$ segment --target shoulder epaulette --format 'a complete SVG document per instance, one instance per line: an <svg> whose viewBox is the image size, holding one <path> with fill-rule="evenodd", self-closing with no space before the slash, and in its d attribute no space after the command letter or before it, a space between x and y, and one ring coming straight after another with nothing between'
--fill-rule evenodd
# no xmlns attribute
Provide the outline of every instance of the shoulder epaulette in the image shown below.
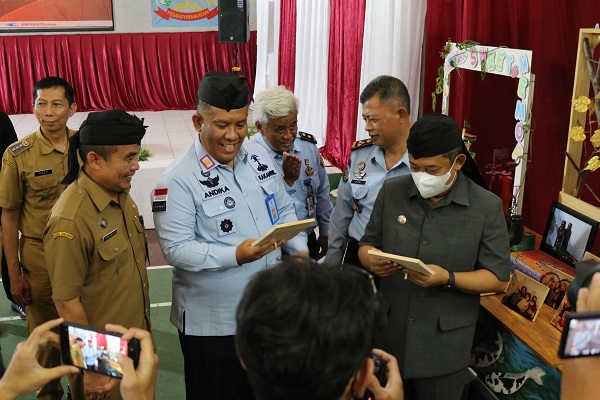
<svg viewBox="0 0 600 400"><path fill-rule="evenodd" d="M372 139L364 139L362 140L361 140L354 142L352 146L352 150L358 149L360 148L367 147L373 145L373 143Z"/></svg>
<svg viewBox="0 0 600 400"><path fill-rule="evenodd" d="M21 140L9 147L10 152L15 156L23 152L31 147L33 143L31 140Z"/></svg>
<svg viewBox="0 0 600 400"><path fill-rule="evenodd" d="M70 221L74 221L77 214L79 208L85 196L85 192L80 188L75 191L75 188L71 188L69 192L62 200L68 203L68 207L64 206L58 207L61 209L61 213L58 215L62 218ZM76 181L71 185L74 185L78 182ZM57 203L61 201L60 197Z"/></svg>
<svg viewBox="0 0 600 400"><path fill-rule="evenodd" d="M300 137L301 139L312 143L317 144L317 141L315 137L311 134L304 132L301 131L300 133Z"/></svg>

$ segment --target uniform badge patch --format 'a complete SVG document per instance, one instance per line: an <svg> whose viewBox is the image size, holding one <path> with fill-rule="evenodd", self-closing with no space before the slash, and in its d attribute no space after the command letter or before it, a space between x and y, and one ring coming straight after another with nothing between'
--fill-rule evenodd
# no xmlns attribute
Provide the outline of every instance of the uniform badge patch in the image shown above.
<svg viewBox="0 0 600 400"><path fill-rule="evenodd" d="M308 166L307 166L305 171L307 176L313 176L314 174L314 170L310 165Z"/></svg>
<svg viewBox="0 0 600 400"><path fill-rule="evenodd" d="M104 229L107 228L108 224L109 223L105 220L107 219L101 218L99 221L99 226Z"/></svg>
<svg viewBox="0 0 600 400"><path fill-rule="evenodd" d="M349 175L349 171L348 167L347 167L344 172L343 175L343 181L346 182L348 181Z"/></svg>
<svg viewBox="0 0 600 400"><path fill-rule="evenodd" d="M203 180L199 180L199 182L203 185L209 187L207 188L212 188L218 186L219 182L220 179L218 175L214 177L210 177L210 172L206 172L202 171L201 174L204 177L208 179Z"/></svg>
<svg viewBox="0 0 600 400"><path fill-rule="evenodd" d="M257 167L255 168L257 171L258 172L262 172L266 171L269 167L270 166L261 163L258 155L253 155L249 158L257 164Z"/></svg>
<svg viewBox="0 0 600 400"><path fill-rule="evenodd" d="M68 232L63 231L59 231L52 234L53 238L55 239L59 237L63 237L68 239L71 240L74 238L74 235Z"/></svg>
<svg viewBox="0 0 600 400"><path fill-rule="evenodd" d="M359 171L363 171L365 167L365 163L364 161L360 161L358 164L358 169Z"/></svg>
<svg viewBox="0 0 600 400"><path fill-rule="evenodd" d="M215 162L212 159L207 153L205 156L204 156L199 160L202 165L208 170L214 167L215 166Z"/></svg>
<svg viewBox="0 0 600 400"><path fill-rule="evenodd" d="M16 156L31 147L32 144L28 141L27 140L23 140L23 141L17 143L9 148L9 149L14 156Z"/></svg>
<svg viewBox="0 0 600 400"><path fill-rule="evenodd" d="M321 166L324 167L324 160L321 154L322 153L319 153L319 157Z"/></svg>
<svg viewBox="0 0 600 400"><path fill-rule="evenodd" d="M235 208L236 203L234 198L229 196L224 199L224 204L228 209L232 209Z"/></svg>
<svg viewBox="0 0 600 400"><path fill-rule="evenodd" d="M234 227L233 224L233 222L229 219L224 219L224 220L220 222L220 228L223 233L228 233L232 231Z"/></svg>
<svg viewBox="0 0 600 400"><path fill-rule="evenodd" d="M153 197L152 208L152 212L162 212L167 210L167 202L168 188L158 188L154 190Z"/></svg>
<svg viewBox="0 0 600 400"><path fill-rule="evenodd" d="M11 169L16 170L17 167L12 163L9 161L5 159L3 159L3 164L8 165Z"/></svg>

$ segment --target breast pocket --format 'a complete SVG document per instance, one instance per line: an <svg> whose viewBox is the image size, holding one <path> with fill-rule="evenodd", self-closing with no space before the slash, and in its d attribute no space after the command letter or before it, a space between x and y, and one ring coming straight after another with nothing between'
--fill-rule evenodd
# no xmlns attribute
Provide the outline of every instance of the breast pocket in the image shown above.
<svg viewBox="0 0 600 400"><path fill-rule="evenodd" d="M37 209L49 209L51 208L62 191L63 185L59 185L58 177L54 175L47 176L29 177L28 179L28 183L31 189L33 201L33 207Z"/></svg>
<svg viewBox="0 0 600 400"><path fill-rule="evenodd" d="M237 206L237 200L232 196L219 196L221 197L211 199L207 201L202 202L202 209L207 218L207 223L209 223L209 233L213 234L216 231L220 237L221 236L232 234L236 232L238 228L238 222L233 211ZM212 220L212 226L210 225Z"/></svg>
<svg viewBox="0 0 600 400"><path fill-rule="evenodd" d="M367 188L361 185L351 185L352 195L352 196L355 200L359 201L365 198L368 192Z"/></svg>
<svg viewBox="0 0 600 400"><path fill-rule="evenodd" d="M119 278L119 265L129 262L134 262L128 256L129 243L125 237L119 232L98 246L98 251L102 262L100 266L99 274L102 283L108 283L113 282Z"/></svg>

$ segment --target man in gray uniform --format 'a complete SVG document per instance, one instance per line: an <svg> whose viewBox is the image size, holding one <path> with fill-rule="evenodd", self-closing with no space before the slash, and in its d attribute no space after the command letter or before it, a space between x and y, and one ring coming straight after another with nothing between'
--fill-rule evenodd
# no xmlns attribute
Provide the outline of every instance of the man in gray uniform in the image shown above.
<svg viewBox="0 0 600 400"><path fill-rule="evenodd" d="M254 99L255 124L261 134L253 136L251 141L261 144L275 160L286 183L287 192L293 200L298 221L309 218L316 218L319 235L317 239L313 226L307 229L309 254L311 258L318 259L322 258L328 250L328 231L330 218L333 208L329 195L330 187L323 160L316 145L317 141L312 134L298 131L298 118L299 101L292 92L281 86L274 86L261 91Z"/></svg>
<svg viewBox="0 0 600 400"><path fill-rule="evenodd" d="M358 256L358 242L362 237L377 195L384 181L389 178L409 173L408 158L406 150L406 142L410 127L410 97L406 87L402 81L392 76L380 76L373 79L365 88L359 97L362 107L362 116L366 123L365 128L371 138L353 143L351 157L338 188L338 195L336 205L332 215L329 233L329 246L326 261L330 263L338 263L342 262L355 265L361 265Z"/></svg>
<svg viewBox="0 0 600 400"><path fill-rule="evenodd" d="M389 304L388 323L377 342L378 346L396 356L404 379L407 399L432 400L459 400L466 382L466 373L479 307L479 293L504 291L510 278L509 243L501 199L476 184L483 180L463 143L460 129L452 118L439 114L432 114L421 118L412 126L407 143L410 162L411 176L396 177L385 182L375 202L370 219L360 243L359 255L362 262L369 270L381 277L380 291ZM372 249L420 259L434 271L433 275L415 272L390 261L378 259L367 253Z"/></svg>

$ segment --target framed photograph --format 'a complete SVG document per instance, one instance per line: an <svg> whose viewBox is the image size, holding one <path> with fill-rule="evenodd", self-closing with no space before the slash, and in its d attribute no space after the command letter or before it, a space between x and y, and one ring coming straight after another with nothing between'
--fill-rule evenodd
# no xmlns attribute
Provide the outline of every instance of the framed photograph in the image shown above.
<svg viewBox="0 0 600 400"><path fill-rule="evenodd" d="M544 302L549 292L549 288L543 284L518 271L514 271L511 278L509 285L502 299L502 304L528 320L535 321Z"/></svg>
<svg viewBox="0 0 600 400"><path fill-rule="evenodd" d="M569 265L574 266L577 262L581 261L586 251L590 251L600 223L554 200L552 205L540 247L541 250Z"/></svg>
<svg viewBox="0 0 600 400"><path fill-rule="evenodd" d="M112 0L5 0L0 2L0 32L10 32L71 31L114 30Z"/></svg>
<svg viewBox="0 0 600 400"><path fill-rule="evenodd" d="M553 326L562 331L565 323L566 317L572 312L572 308L566 296L562 301L560 305L557 309L552 318L551 322Z"/></svg>
<svg viewBox="0 0 600 400"><path fill-rule="evenodd" d="M566 293L574 278L571 276L561 271L550 266L545 266L546 272L540 276L540 282L549 288L549 291L544 303L557 310L562 305L563 299L566 299Z"/></svg>

